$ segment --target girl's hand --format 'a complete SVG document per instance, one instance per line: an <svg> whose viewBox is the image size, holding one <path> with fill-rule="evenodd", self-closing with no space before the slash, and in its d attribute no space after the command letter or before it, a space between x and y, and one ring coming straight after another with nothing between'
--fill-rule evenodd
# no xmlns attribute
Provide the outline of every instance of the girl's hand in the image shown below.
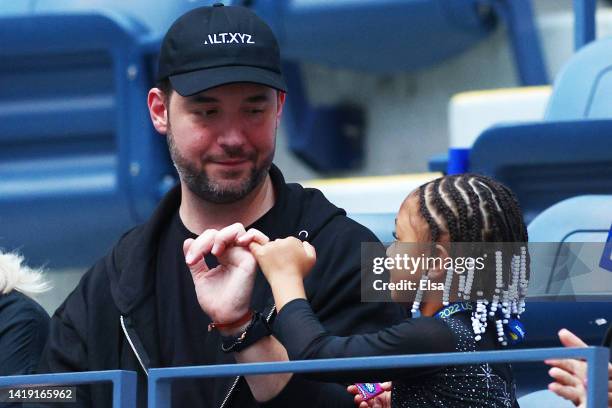
<svg viewBox="0 0 612 408"><path fill-rule="evenodd" d="M264 245L254 242L248 246L254 256L267 279L271 284L275 279L298 278L301 280L308 275L316 260L316 253L314 247L305 241L301 241L294 237L290 237L282 239L277 239Z"/></svg>
<svg viewBox="0 0 612 408"><path fill-rule="evenodd" d="M295 299L306 299L303 283L303 278L308 275L316 260L316 253L314 247L307 242L303 242L293 237L278 239L263 245L257 242L250 242L249 249L258 263L263 273L271 286L277 311L281 310L287 303Z"/></svg>
<svg viewBox="0 0 612 408"><path fill-rule="evenodd" d="M352 385L347 388L347 391L355 396L354 399L355 403L358 408L391 408L391 396L392 382L385 382L380 384L384 391L384 392L371 399L367 401L364 401L357 388L355 385Z"/></svg>

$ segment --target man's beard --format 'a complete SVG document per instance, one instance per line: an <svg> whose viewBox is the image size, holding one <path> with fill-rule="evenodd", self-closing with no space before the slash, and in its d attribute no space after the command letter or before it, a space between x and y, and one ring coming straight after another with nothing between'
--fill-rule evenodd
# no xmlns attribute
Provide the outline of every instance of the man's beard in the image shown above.
<svg viewBox="0 0 612 408"><path fill-rule="evenodd" d="M245 153L242 148L224 148L225 154L222 159L244 159L254 164L250 171L249 175L237 185L233 186L225 186L209 177L205 169L199 170L182 155L176 147L170 127L168 125L167 134L167 141L172 161L179 174L180 178L191 192L203 200L209 202L217 204L226 204L235 202L245 197L257 187L265 178L271 166L274 154L274 149L265 159L259 167L255 161L257 157L256 153L250 154ZM202 161L211 159L205 158ZM231 175L231 170L227 172Z"/></svg>

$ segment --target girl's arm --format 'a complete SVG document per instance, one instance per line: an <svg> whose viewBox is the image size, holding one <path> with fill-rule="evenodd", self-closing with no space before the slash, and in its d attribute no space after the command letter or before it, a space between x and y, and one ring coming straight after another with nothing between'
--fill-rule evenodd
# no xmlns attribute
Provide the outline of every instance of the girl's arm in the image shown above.
<svg viewBox="0 0 612 408"><path fill-rule="evenodd" d="M274 323L274 333L278 340L285 346L290 360L301 360L329 358L356 357L447 352L454 351L454 338L444 323L433 318L411 319L375 333L355 335L343 337L330 335L321 324L306 299L303 280L317 260L314 249L310 244L291 237L270 242L264 245L252 243L250 248L271 286L278 313ZM311 373L306 376L311 379L320 381L341 382L370 382L430 373L440 368L422 368L387 370L356 370L345 372Z"/></svg>
<svg viewBox="0 0 612 408"><path fill-rule="evenodd" d="M274 323L274 333L278 340L285 346L290 360L377 356L451 352L455 350L453 335L444 323L434 318L428 317L406 320L401 323L374 333L345 336L334 336L329 334L320 323L307 301L303 299L293 299L279 312ZM343 382L372 382L430 374L440 369L440 367L421 367L417 368L408 368L373 370L356 370L340 372L316 373L309 374L308 378L320 381Z"/></svg>

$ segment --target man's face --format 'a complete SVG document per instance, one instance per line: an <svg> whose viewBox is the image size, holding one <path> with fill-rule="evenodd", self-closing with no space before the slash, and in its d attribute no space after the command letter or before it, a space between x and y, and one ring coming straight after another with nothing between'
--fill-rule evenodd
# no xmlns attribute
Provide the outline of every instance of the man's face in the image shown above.
<svg viewBox="0 0 612 408"><path fill-rule="evenodd" d="M171 157L179 173L181 179L192 192L204 200L216 203L231 203L243 198L264 180L271 165L274 156L276 132L284 100L284 95L271 88L261 85L246 83L226 85L211 89L189 97L183 97L174 92L169 100L167 111L167 139Z"/></svg>

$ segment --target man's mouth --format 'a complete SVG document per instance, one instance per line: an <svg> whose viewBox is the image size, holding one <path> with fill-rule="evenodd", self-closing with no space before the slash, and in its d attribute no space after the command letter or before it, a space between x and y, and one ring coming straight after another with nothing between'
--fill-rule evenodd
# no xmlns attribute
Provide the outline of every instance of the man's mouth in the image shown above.
<svg viewBox="0 0 612 408"><path fill-rule="evenodd" d="M232 158L234 159L229 159L215 160L211 163L223 166L237 166L249 163L249 160L245 158Z"/></svg>

